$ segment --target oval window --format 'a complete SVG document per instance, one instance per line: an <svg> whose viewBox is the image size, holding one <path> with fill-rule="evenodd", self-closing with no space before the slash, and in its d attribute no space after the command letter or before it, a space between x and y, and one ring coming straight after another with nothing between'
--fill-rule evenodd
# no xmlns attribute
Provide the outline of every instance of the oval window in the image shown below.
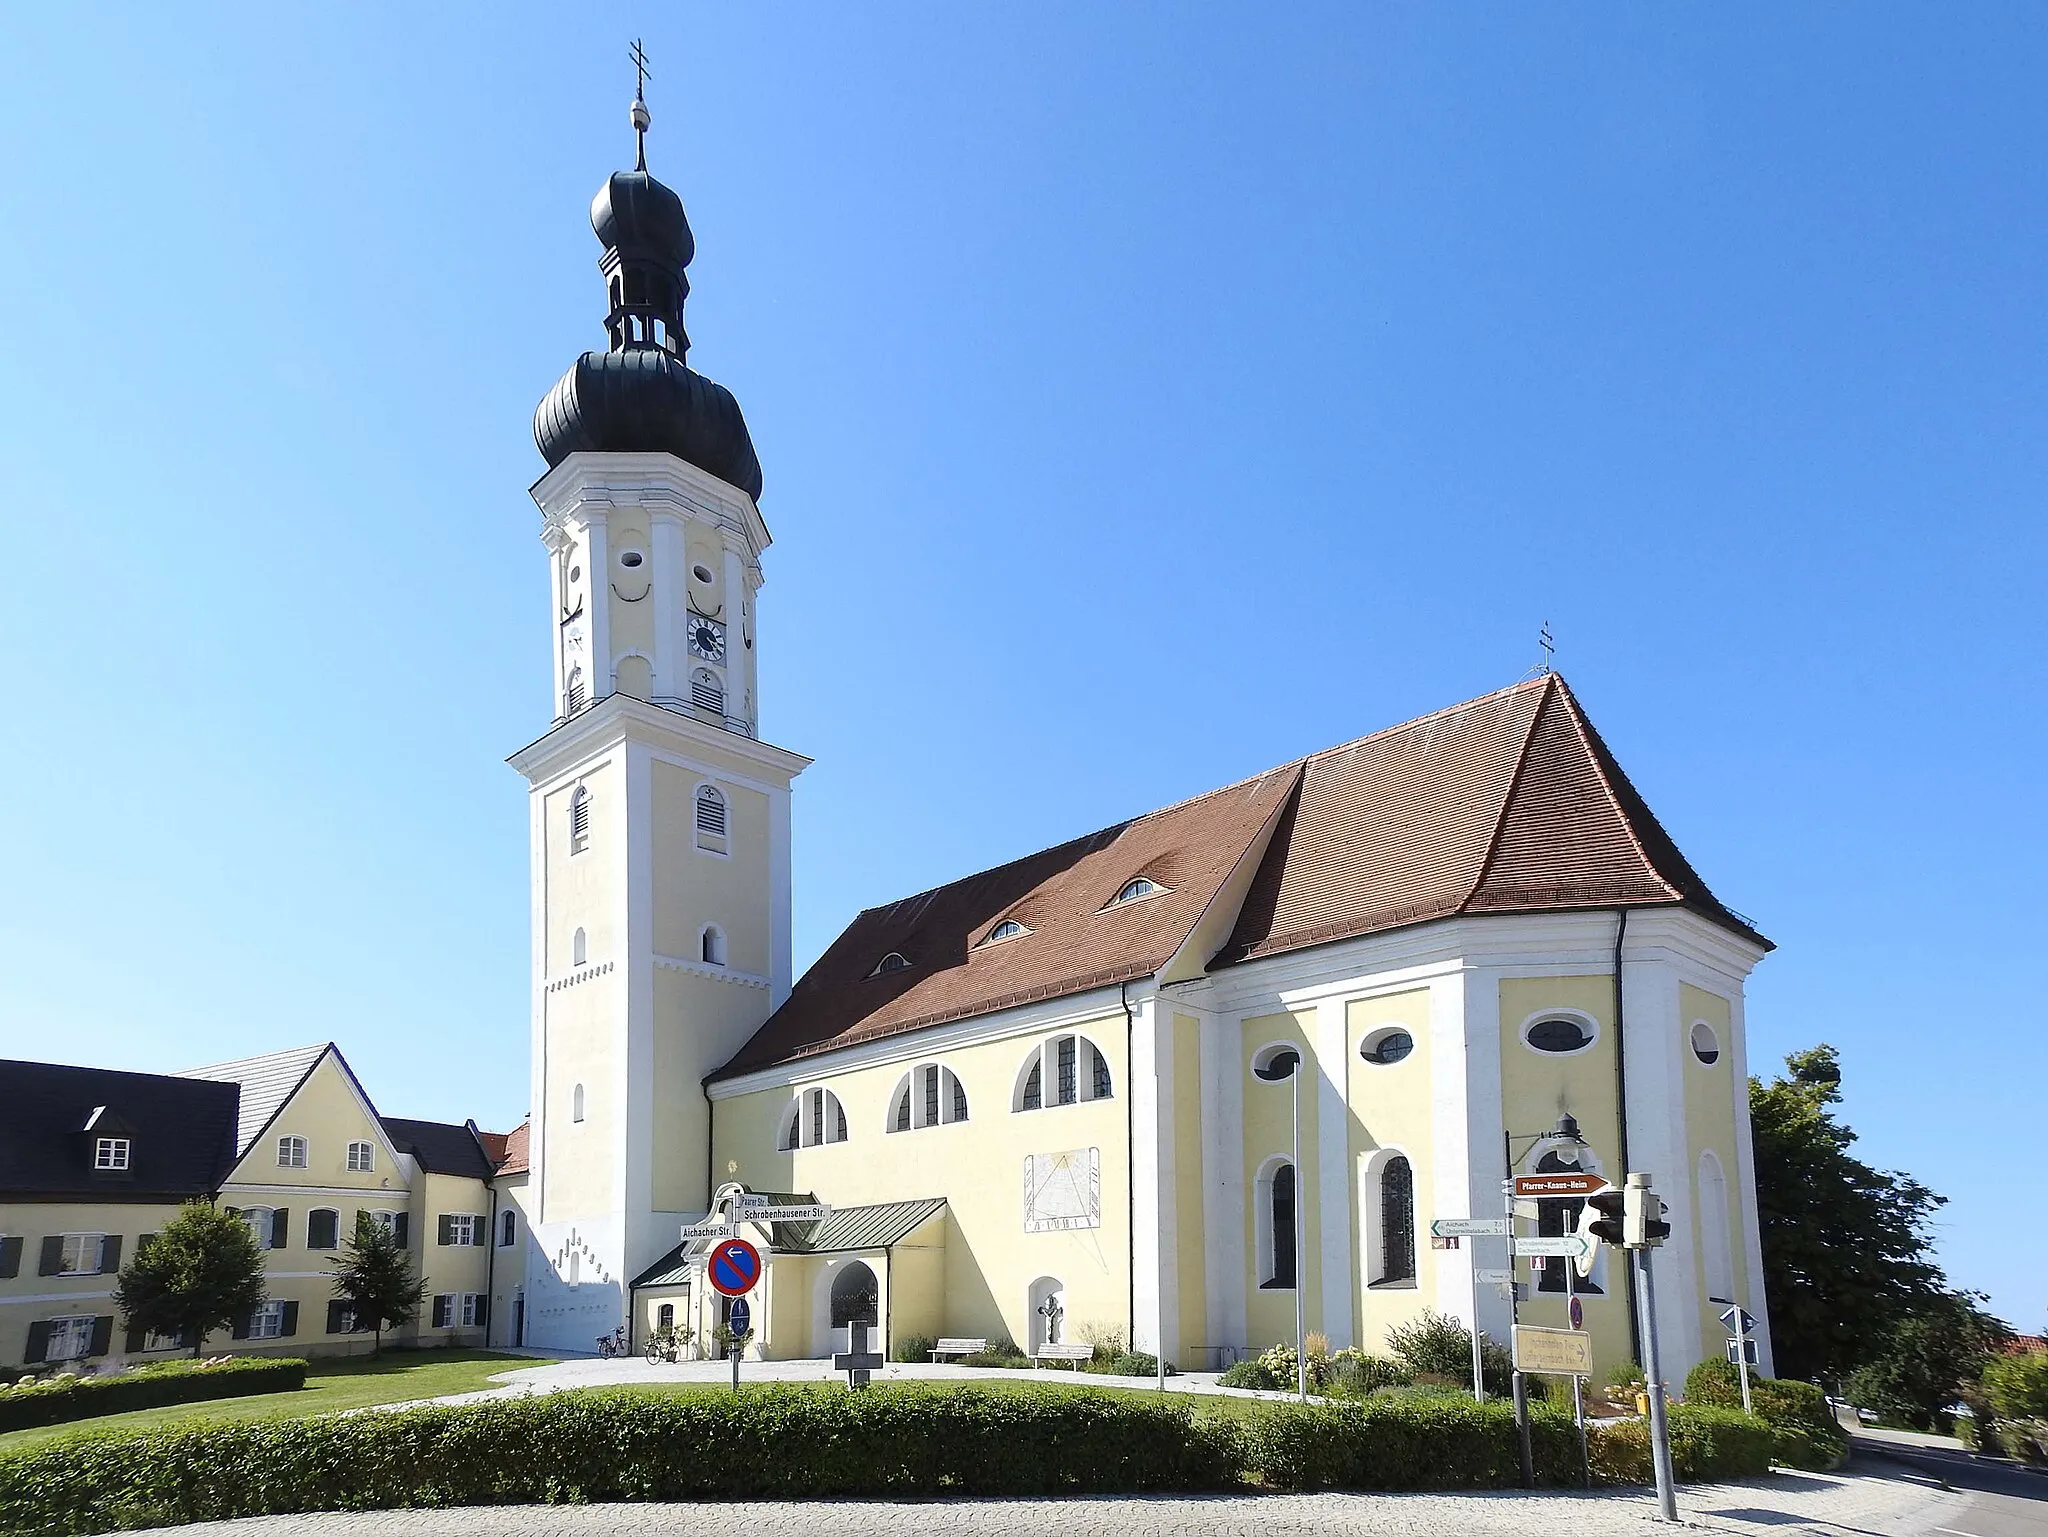
<svg viewBox="0 0 2048 1537"><path fill-rule="evenodd" d="M642 564L644 558L641 552L629 550L621 554L620 559L621 565L627 568L637 568Z"/></svg>
<svg viewBox="0 0 2048 1537"><path fill-rule="evenodd" d="M1298 1049L1288 1045L1280 1045L1263 1049L1253 1060L1252 1071L1260 1079L1271 1082L1284 1081L1294 1076L1300 1065L1301 1058Z"/></svg>
<svg viewBox="0 0 2048 1537"><path fill-rule="evenodd" d="M704 584L710 584L713 580L713 575L710 569L701 563L692 567L692 574L697 581Z"/></svg>
<svg viewBox="0 0 2048 1537"><path fill-rule="evenodd" d="M572 566L569 571L568 578L571 583L579 581L581 577L581 571L580 566Z"/></svg>
<svg viewBox="0 0 2048 1537"><path fill-rule="evenodd" d="M1694 1024L1691 1031L1690 1041L1692 1052L1703 1065L1712 1065L1718 1060L1720 1049L1716 1034L1706 1022L1702 1021Z"/></svg>
<svg viewBox="0 0 2048 1537"><path fill-rule="evenodd" d="M1415 1042L1409 1032L1397 1029L1378 1033L1361 1042L1360 1052L1363 1059L1376 1064L1389 1065L1403 1060L1412 1054Z"/></svg>
<svg viewBox="0 0 2048 1537"><path fill-rule="evenodd" d="M1569 1017L1555 1017L1541 1020L1529 1028L1526 1037L1527 1044L1537 1051L1556 1054L1576 1052L1591 1044L1593 1034L1583 1022Z"/></svg>

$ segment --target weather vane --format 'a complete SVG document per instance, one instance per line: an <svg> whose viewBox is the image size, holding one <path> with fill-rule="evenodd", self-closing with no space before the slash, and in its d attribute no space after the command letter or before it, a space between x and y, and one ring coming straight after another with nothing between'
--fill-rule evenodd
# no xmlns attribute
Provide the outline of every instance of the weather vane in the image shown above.
<svg viewBox="0 0 2048 1537"><path fill-rule="evenodd" d="M1539 634L1539 644L1544 654L1541 670L1547 675L1554 672L1555 642L1548 624L1546 620L1542 625Z"/></svg>
<svg viewBox="0 0 2048 1537"><path fill-rule="evenodd" d="M642 41L636 38L630 45L629 56L636 69L636 91L630 110L630 119L636 134L636 169L644 173L647 168L645 154L645 134L652 120L644 100L644 86L649 74L647 59Z"/></svg>

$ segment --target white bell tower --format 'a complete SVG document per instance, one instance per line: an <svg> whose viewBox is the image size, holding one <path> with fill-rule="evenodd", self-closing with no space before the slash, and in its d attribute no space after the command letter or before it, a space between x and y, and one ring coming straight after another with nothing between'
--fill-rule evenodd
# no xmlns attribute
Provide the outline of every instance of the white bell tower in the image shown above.
<svg viewBox="0 0 2048 1537"><path fill-rule="evenodd" d="M535 438L550 468L533 489L550 570L552 727L509 761L528 780L533 924L526 1344L584 1350L627 1318L630 1282L677 1243L679 1225L702 1215L721 1176L710 1167L705 1075L725 1063L791 988L790 783L810 760L759 741L756 602L769 535L757 507L761 470L732 394L688 368L681 312L693 242L679 197L645 172L614 174L591 207L609 299L607 351L584 353L537 409Z"/></svg>

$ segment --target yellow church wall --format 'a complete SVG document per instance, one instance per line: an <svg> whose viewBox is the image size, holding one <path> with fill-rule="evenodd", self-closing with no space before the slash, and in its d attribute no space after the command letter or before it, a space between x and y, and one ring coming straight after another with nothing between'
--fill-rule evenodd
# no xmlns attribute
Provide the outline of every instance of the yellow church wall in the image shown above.
<svg viewBox="0 0 2048 1537"><path fill-rule="evenodd" d="M1198 1019L1176 1014L1172 1019L1174 1077L1172 1086L1175 1212L1177 1239L1179 1337L1183 1348L1183 1368L1195 1363L1190 1347L1207 1344L1206 1252L1202 1172L1203 1150L1201 1091L1201 1029Z"/></svg>
<svg viewBox="0 0 2048 1537"><path fill-rule="evenodd" d="M727 937L727 966L761 977L770 970L769 876L770 850L768 796L715 776L702 776L675 765L655 760L652 769L654 869L670 875L654 882L652 942L655 954L690 960L701 959L701 934L705 924L716 924ZM727 799L728 853L724 856L697 849L694 820L696 786L707 777Z"/></svg>
<svg viewBox="0 0 2048 1537"><path fill-rule="evenodd" d="M654 602L647 600L651 585L653 551L645 514L639 511L616 510L608 518L606 545L610 566L608 590L610 635L614 655L633 650L651 657L654 649ZM621 556L629 550L638 551L643 559L636 569L622 565Z"/></svg>
<svg viewBox="0 0 2048 1537"><path fill-rule="evenodd" d="M1585 976L1506 978L1500 982L1500 1040L1504 1125L1515 1136L1516 1172L1526 1172L1525 1148L1530 1135L1551 1128L1565 1110L1575 1116L1601 1173L1618 1184L1621 1178L1613 1030L1613 976ZM1587 1328L1594 1336L1596 1367L1599 1373L1628 1358L1630 1348L1623 1261L1609 1252L1594 1277L1604 1291L1581 1296ZM1534 1015L1550 1010L1581 1014L1593 1020L1598 1033L1594 1046L1576 1055L1551 1055L1532 1050L1521 1039L1521 1027ZM1568 1302L1564 1293L1534 1292L1517 1311L1521 1323L1547 1327L1568 1326ZM1528 1277L1528 1262L1517 1262L1518 1275Z"/></svg>
<svg viewBox="0 0 2048 1537"><path fill-rule="evenodd" d="M885 1264L879 1257L873 1262L883 1277L886 1290L885 1323L888 1353L913 1334L936 1339L945 1333L946 1268L948 1220L943 1214L898 1245ZM884 1349L883 1342L877 1340L875 1348Z"/></svg>
<svg viewBox="0 0 2048 1537"><path fill-rule="evenodd" d="M543 995L547 1052L543 1107L547 1153L541 1176L539 1220L551 1222L609 1210L614 1196L612 1151L619 1137L613 1063L617 1048L616 989L623 986L623 977L615 970ZM582 1122L575 1120L575 1090L580 1083L584 1091Z"/></svg>
<svg viewBox="0 0 2048 1537"><path fill-rule="evenodd" d="M1039 1278L1052 1277L1063 1284L1070 1339L1080 1325L1100 1323L1127 1329L1130 1315L1126 1096L1129 1086L1125 1022L1120 1012L1078 1025L1020 1034L804 1079L795 1087L761 1090L720 1100L715 1121L717 1174L760 1189L813 1193L824 1202L845 1206L934 1197L948 1198L951 1226L943 1257L943 1299L938 1330L951 1336L1009 1337L1024 1346L1031 1340L1030 1287ZM1095 1148L1100 1172L1100 1227L1026 1234L1022 1223L1025 1157ZM1102 1051L1112 1073L1113 1098L1018 1113L1010 1109L1028 1055L1059 1034L1079 1034ZM907 1072L924 1061L936 1061L957 1075L969 1100L969 1120L894 1133L886 1131L895 1090ZM775 1145L782 1118L799 1090L822 1085L838 1097L848 1118L849 1140L781 1153Z"/></svg>
<svg viewBox="0 0 2048 1537"><path fill-rule="evenodd" d="M1265 1046L1286 1042L1301 1052L1300 1165L1296 1172L1296 1221L1300 1228L1301 1260L1296 1284L1304 1287L1303 1310L1312 1327L1323 1311L1323 1288L1320 1258L1320 1173L1318 1155L1318 1061L1312 1045L1313 1015L1288 1013L1247 1018L1242 1023L1238 1069L1243 1078L1243 1141L1245 1205L1246 1307L1249 1343L1254 1351L1279 1341L1295 1339L1295 1291L1264 1286L1259 1263L1259 1173L1272 1159L1292 1156L1294 1087L1290 1081L1266 1083L1251 1073L1252 1058Z"/></svg>
<svg viewBox="0 0 2048 1537"><path fill-rule="evenodd" d="M1387 1329L1418 1316L1436 1297L1438 1258L1428 1239L1435 1176L1432 1065L1429 1048L1430 994L1426 988L1386 996L1352 1000L1346 1005L1346 1067L1350 1169L1349 1194L1353 1235L1349 1284L1358 1300L1356 1342L1370 1353L1385 1354ZM1369 1272L1379 1244L1378 1173L1394 1151L1410 1160L1416 1208L1416 1277L1413 1285L1375 1286ZM1363 1060L1361 1043L1391 1026L1406 1030L1416 1044L1404 1060L1383 1065Z"/></svg>
<svg viewBox="0 0 2048 1537"><path fill-rule="evenodd" d="M728 1059L758 1025L767 1009L767 990L657 965L653 978L654 1022L652 1034L654 1102L664 1110L653 1122L652 1199L656 1210L703 1212L711 1189L728 1177L721 1171L707 1181L705 1166L707 1105L702 1088L703 1063Z"/></svg>
<svg viewBox="0 0 2048 1537"><path fill-rule="evenodd" d="M1695 1248L1702 1341L1718 1342L1726 1333L1718 1315L1723 1305L1710 1300L1708 1253L1710 1215L1701 1199L1701 1154L1711 1149L1718 1161L1725 1186L1729 1272L1733 1300L1758 1313L1747 1286L1747 1235L1736 1154L1735 1094L1747 1092L1747 1085L1735 1083L1732 1012L1729 1000L1688 983L1681 983L1681 1056L1691 1168L1685 1174L1691 1182L1693 1219L1697 1226ZM1705 1021L1715 1033L1721 1053L1714 1064L1702 1064L1692 1050L1690 1035L1695 1021Z"/></svg>
<svg viewBox="0 0 2048 1537"><path fill-rule="evenodd" d="M623 840L618 836L626 815L623 754L617 754L547 792L544 801L544 872L546 902L544 971L551 977L564 975L574 967L573 934L580 927L586 934L586 963L616 962L622 957L624 936L617 926L623 919L617 910ZM571 796L579 786L591 794L591 835L583 852L572 852L569 824Z"/></svg>

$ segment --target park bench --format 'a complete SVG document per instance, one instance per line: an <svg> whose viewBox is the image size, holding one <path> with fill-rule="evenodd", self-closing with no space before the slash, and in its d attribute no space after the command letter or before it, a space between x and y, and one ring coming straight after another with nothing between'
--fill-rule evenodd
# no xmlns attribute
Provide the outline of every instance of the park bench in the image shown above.
<svg viewBox="0 0 2048 1537"><path fill-rule="evenodd" d="M930 1352L932 1362L939 1362L943 1357L973 1355L986 1350L989 1342L984 1338L940 1338Z"/></svg>
<svg viewBox="0 0 2048 1537"><path fill-rule="evenodd" d="M1033 1358L1034 1370L1040 1363L1053 1362L1062 1362L1075 1369L1093 1358L1093 1347L1085 1344L1069 1344L1047 1343L1039 1346Z"/></svg>

